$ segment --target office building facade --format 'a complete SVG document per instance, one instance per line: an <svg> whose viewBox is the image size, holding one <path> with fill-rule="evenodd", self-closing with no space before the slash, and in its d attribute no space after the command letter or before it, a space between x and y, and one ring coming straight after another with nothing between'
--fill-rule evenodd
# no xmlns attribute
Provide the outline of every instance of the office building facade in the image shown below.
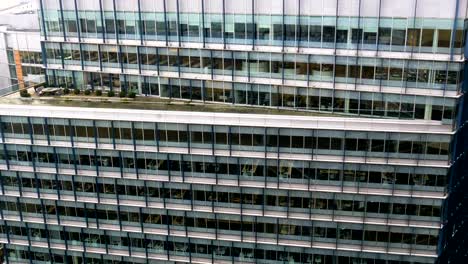
<svg viewBox="0 0 468 264"><path fill-rule="evenodd" d="M452 143L463 121L464 35L467 1L403 0L308 1L304 0L195 0L191 1L103 0L40 0L41 46L48 85L89 90L136 92L141 103L115 103L111 105L72 102L12 105L0 105L2 152L0 150L2 235L5 262L95 263L155 263L162 262L227 263L433 263L450 241L446 226L454 220L447 211L455 173L452 166L458 154ZM152 99L175 101L170 110L153 106Z"/></svg>
<svg viewBox="0 0 468 264"><path fill-rule="evenodd" d="M14 92L34 84L44 82L45 71L42 60L42 52L40 42L41 41L38 17L37 12L25 13L21 10L28 10L32 6L25 4L21 4L12 9L6 10L1 10L2 15L0 19L0 95L3 95Z"/></svg>

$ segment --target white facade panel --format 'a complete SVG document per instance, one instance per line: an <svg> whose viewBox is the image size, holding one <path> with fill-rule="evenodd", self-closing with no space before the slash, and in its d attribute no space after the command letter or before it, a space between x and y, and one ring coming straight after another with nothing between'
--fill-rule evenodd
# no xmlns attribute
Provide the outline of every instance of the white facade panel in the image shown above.
<svg viewBox="0 0 468 264"><path fill-rule="evenodd" d="M105 11L111 12L113 9L113 0L102 0L102 6Z"/></svg>
<svg viewBox="0 0 468 264"><path fill-rule="evenodd" d="M251 4L252 4L250 0L225 0L225 9L227 14L245 14L250 13L251 8Z"/></svg>
<svg viewBox="0 0 468 264"><path fill-rule="evenodd" d="M181 13L196 13L201 14L202 12L202 0L179 0L179 9ZM205 3L206 5L206 2L210 2L209 1L205 1ZM222 13L222 8L221 11Z"/></svg>
<svg viewBox="0 0 468 264"><path fill-rule="evenodd" d="M294 16L298 14L300 4L301 15L312 16L335 16L337 11L340 16L365 17L378 17L380 12L380 17L399 18L410 18L414 16L414 9L417 1L417 9L416 16L426 18L439 18L454 19L457 2L459 3L458 16L461 20L466 17L468 4L468 0L449 0L445 1L435 0L383 0L379 1L375 0L254 0L255 13L267 15L280 15L284 14ZM168 12L177 12L177 0L161 0L157 1L147 0L140 0L141 8L143 12L163 12L165 3ZM226 14L245 14L251 12L252 0L225 0L225 10ZM201 13L202 4L200 0L179 0L179 12L188 13ZM212 13L221 14L223 11L223 0L204 0L204 5L205 13ZM129 0L127 1L116 1L117 9L123 11L133 11L137 10L138 0ZM81 0L77 0L79 9L86 10L99 10L99 1ZM44 9L59 9L59 4L58 0L44 0ZM64 10L74 10L74 1L63 1ZM107 11L112 11L112 0L103 0L103 8Z"/></svg>
<svg viewBox="0 0 468 264"><path fill-rule="evenodd" d="M6 49L6 34L4 33L0 33L0 50L3 52L0 52L0 90L10 86L11 85L9 67Z"/></svg>
<svg viewBox="0 0 468 264"><path fill-rule="evenodd" d="M360 9L360 16L363 17L378 17L379 15L379 7L380 9L379 2L381 1L371 0L361 0Z"/></svg>
<svg viewBox="0 0 468 264"><path fill-rule="evenodd" d="M142 12L164 12L164 3L163 1L145 0L140 0L141 8Z"/></svg>
<svg viewBox="0 0 468 264"><path fill-rule="evenodd" d="M55 10L59 10L60 8L59 0L42 0L43 8L46 9ZM39 0L36 1L38 2L37 4L38 8L40 5Z"/></svg>
<svg viewBox="0 0 468 264"><path fill-rule="evenodd" d="M164 0L166 5L166 11L170 13L176 13L177 11L177 1L171 0Z"/></svg>
<svg viewBox="0 0 468 264"><path fill-rule="evenodd" d="M256 14L265 14L278 15L282 15L282 11L283 7L282 0L258 0L255 2L255 6L256 10L255 9Z"/></svg>
<svg viewBox="0 0 468 264"><path fill-rule="evenodd" d="M8 32L7 40L8 46L8 47L19 50L23 50L39 52L41 51L40 40L40 36L39 32Z"/></svg>
<svg viewBox="0 0 468 264"><path fill-rule="evenodd" d="M204 3L205 13L222 14L223 10L223 0L204 0Z"/></svg>
<svg viewBox="0 0 468 264"><path fill-rule="evenodd" d="M123 1L116 1L116 10L121 11L138 11L138 0L127 0Z"/></svg>
<svg viewBox="0 0 468 264"><path fill-rule="evenodd" d="M77 4L78 10L87 11L95 11L100 10L99 3L99 1L80 0L79 0L76 0Z"/></svg>

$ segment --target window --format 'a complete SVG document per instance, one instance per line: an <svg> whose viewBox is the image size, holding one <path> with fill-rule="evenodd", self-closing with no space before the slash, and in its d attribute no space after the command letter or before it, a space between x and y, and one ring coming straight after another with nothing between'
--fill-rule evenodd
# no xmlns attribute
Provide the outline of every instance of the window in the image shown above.
<svg viewBox="0 0 468 264"><path fill-rule="evenodd" d="M222 23L216 22L212 22L211 25L211 37L214 38L222 38Z"/></svg>
<svg viewBox="0 0 468 264"><path fill-rule="evenodd" d="M433 46L434 34L434 29L424 29L422 30L421 45L423 47L431 47Z"/></svg>
<svg viewBox="0 0 468 264"><path fill-rule="evenodd" d="M379 28L379 44L382 45L390 45L391 43L391 28Z"/></svg>
<svg viewBox="0 0 468 264"><path fill-rule="evenodd" d="M331 43L335 42L335 27L333 26L324 26L323 29L323 42L331 42Z"/></svg>
<svg viewBox="0 0 468 264"><path fill-rule="evenodd" d="M348 41L348 30L336 30L336 42L339 43L347 43Z"/></svg>
<svg viewBox="0 0 468 264"><path fill-rule="evenodd" d="M404 46L405 44L406 34L405 30L393 29L392 40L392 45Z"/></svg>
<svg viewBox="0 0 468 264"><path fill-rule="evenodd" d="M407 43L406 41L407 46L419 46L420 39L421 29L414 29L408 28L407 35Z"/></svg>
<svg viewBox="0 0 468 264"><path fill-rule="evenodd" d="M451 31L449 30L439 30L438 33L438 47L445 48L449 48L450 46Z"/></svg>

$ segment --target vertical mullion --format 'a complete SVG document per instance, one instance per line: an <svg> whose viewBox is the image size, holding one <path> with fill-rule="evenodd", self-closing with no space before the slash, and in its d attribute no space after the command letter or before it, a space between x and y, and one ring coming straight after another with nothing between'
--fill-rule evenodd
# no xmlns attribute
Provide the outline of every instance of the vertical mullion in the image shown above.
<svg viewBox="0 0 468 264"><path fill-rule="evenodd" d="M277 187L279 190L280 179L279 181L280 173L279 175L280 167L280 138L281 130L279 127L277 130L277 140L276 144L277 150L277 155L276 159L277 163L277 171L276 175L277 179Z"/></svg>
<svg viewBox="0 0 468 264"><path fill-rule="evenodd" d="M168 26L167 13L166 0L162 0L163 2L164 19L165 36L165 45L167 48L168 44Z"/></svg>
<svg viewBox="0 0 468 264"><path fill-rule="evenodd" d="M284 52L285 46L285 22L284 24L285 18L285 0L282 0L282 50L280 51ZM283 55L283 82L284 80L284 53Z"/></svg>
<svg viewBox="0 0 468 264"><path fill-rule="evenodd" d="M1 194L4 195L5 195L4 180L3 176L0 170L0 182ZM21 187L21 182L18 181L18 185L20 194L20 196L22 192ZM1 208L0 211L0 215L2 216L1 219L3 219L3 216Z"/></svg>
<svg viewBox="0 0 468 264"><path fill-rule="evenodd" d="M112 8L114 21L114 30L115 34L116 44L119 44L119 33L117 25L117 17L116 4L115 0L113 0L112 4Z"/></svg>
<svg viewBox="0 0 468 264"><path fill-rule="evenodd" d="M179 4L179 0L175 0L176 2L176 12L177 34L178 46L180 49L181 45L180 26L180 15ZM179 68L180 70L180 67ZM180 78L180 75L179 76Z"/></svg>
<svg viewBox="0 0 468 264"><path fill-rule="evenodd" d="M205 15L204 0L201 0L201 4L202 18L202 24L201 28L202 36L202 47L204 48L206 47L206 43L205 26Z"/></svg>
<svg viewBox="0 0 468 264"><path fill-rule="evenodd" d="M29 134L29 139L31 143L31 145L34 145L34 139L33 130L34 132L31 120L31 117L28 116L27 118L28 122Z"/></svg>
<svg viewBox="0 0 468 264"><path fill-rule="evenodd" d="M214 80L214 71L213 56L213 50L210 50L210 62L211 66L210 70L211 80Z"/></svg>
<svg viewBox="0 0 468 264"><path fill-rule="evenodd" d="M333 81L332 100L331 104L332 108L331 111L334 112L335 99L336 93L336 72L335 74L336 69L336 65L337 57L336 53L337 47L337 31L339 11L339 0L336 0L335 15L336 13L335 20L335 31L333 49L334 49L333 56L333 61L334 59L333 66Z"/></svg>
<svg viewBox="0 0 468 264"><path fill-rule="evenodd" d="M41 47L41 56L44 67L47 68L48 64L47 61L47 54L45 46L45 42L40 41L42 42L40 43ZM45 70L44 72L46 72ZM60 44L59 45L60 47ZM63 56L62 57L63 59Z"/></svg>
<svg viewBox="0 0 468 264"><path fill-rule="evenodd" d="M156 52L156 65L158 77L160 74L160 69L159 54L159 48L157 47L155 48Z"/></svg>
<svg viewBox="0 0 468 264"><path fill-rule="evenodd" d="M38 199L42 198L41 197L41 192L39 186L39 179L37 175L36 162L35 164L34 153L33 147L31 144L29 147L31 154L31 160L33 171L35 181L36 185L36 190Z"/></svg>
<svg viewBox="0 0 468 264"><path fill-rule="evenodd" d="M4 153L7 170L10 170L10 166L8 152L5 140L4 125L3 121L2 120L0 115L0 131L2 140L2 144Z"/></svg>
<svg viewBox="0 0 468 264"><path fill-rule="evenodd" d="M232 155L232 130L231 132L232 128L231 126L228 126L228 136L229 152L229 157L233 156Z"/></svg>
<svg viewBox="0 0 468 264"><path fill-rule="evenodd" d="M47 42L47 30L46 26L45 21L44 13L43 0L40 0L39 2L41 18L42 26L44 34L44 38Z"/></svg>
<svg viewBox="0 0 468 264"><path fill-rule="evenodd" d="M124 66L122 54L122 46L118 44L118 56L117 56L119 61L120 71L121 74L124 74ZM124 81L124 86L126 85ZM125 74L124 77L125 79Z"/></svg>
<svg viewBox="0 0 468 264"><path fill-rule="evenodd" d="M141 57L140 55L141 53L140 48L141 50L141 46L137 46L137 55L138 71L140 76L142 73Z"/></svg>
<svg viewBox="0 0 468 264"><path fill-rule="evenodd" d="M222 31L223 48L225 51L226 47L226 36L225 32L226 22L225 1L226 0L222 0L222 24L223 22Z"/></svg>
<svg viewBox="0 0 468 264"><path fill-rule="evenodd" d="M106 28L107 28L105 23L103 7L102 6L102 1L104 0L99 0L100 16L100 18L102 26L102 37L103 43L106 43ZM99 45L98 46L99 48ZM102 69L101 70L102 72Z"/></svg>
<svg viewBox="0 0 468 264"><path fill-rule="evenodd" d="M60 183L58 179L59 170L58 163L59 161L56 149L56 147L52 147L53 151L54 159L55 171L54 175L55 175L56 186L57 190L56 189L57 193L58 200L60 200L61 196L60 195Z"/></svg>
<svg viewBox="0 0 468 264"><path fill-rule="evenodd" d="M178 78L182 77L181 76L181 63L180 48L178 48L177 51L177 62ZM179 82L180 84L180 80L179 78Z"/></svg>
<svg viewBox="0 0 468 264"><path fill-rule="evenodd" d="M156 143L157 151L159 154L160 150L160 138L158 126L158 123L155 123L155 127Z"/></svg>
<svg viewBox="0 0 468 264"><path fill-rule="evenodd" d="M119 225L119 230L122 231L122 223L120 213L121 215L120 199L119 192L117 190L118 182L117 184L117 180L115 177L114 182L115 188L114 186L116 196L117 208L118 217Z"/></svg>
<svg viewBox="0 0 468 264"><path fill-rule="evenodd" d="M206 94L206 82L205 80L201 80L201 92L202 100L205 104Z"/></svg>
<svg viewBox="0 0 468 264"><path fill-rule="evenodd" d="M185 125L188 127L186 127L187 135L187 153L190 154L191 152L191 135L190 124Z"/></svg>
<svg viewBox="0 0 468 264"><path fill-rule="evenodd" d="M46 117L44 117L44 125L47 141L47 145L49 146L51 145L50 134L50 130L48 124L48 118Z"/></svg>
<svg viewBox="0 0 468 264"><path fill-rule="evenodd" d="M358 0L358 18L357 16L358 22L357 32L358 34L358 39L356 45L355 61L354 76L356 76L360 73L359 60L359 53L361 41L363 37L364 34L363 29L361 32L361 0ZM356 77L354 81L354 89L356 92L357 88L357 83L359 78L357 77Z"/></svg>
<svg viewBox="0 0 468 264"><path fill-rule="evenodd" d="M119 158L120 176L120 178L124 178L124 160L122 154L123 153L119 150L118 152Z"/></svg>
<svg viewBox="0 0 468 264"><path fill-rule="evenodd" d="M296 36L295 34L296 42L296 49L299 54L300 48L300 44L301 26L300 22L301 10L301 0L297 0L297 7L298 5L297 11L296 28ZM338 15L337 13L336 20L337 20ZM337 2L339 1L337 0L336 0ZM334 39L336 40L336 38ZM334 42L336 43L336 41ZM334 45L336 46L336 44Z"/></svg>
<svg viewBox="0 0 468 264"><path fill-rule="evenodd" d="M115 129L114 125L114 121L112 120L110 121L111 127L111 133L112 139L113 149L116 150L116 144L115 133L114 129Z"/></svg>
<svg viewBox="0 0 468 264"><path fill-rule="evenodd" d="M216 135L215 133L215 129L214 125L211 125L211 142L212 154L214 157L215 153L215 139Z"/></svg>
<svg viewBox="0 0 468 264"><path fill-rule="evenodd" d="M99 65L99 71L103 72L102 71L102 56L101 45L98 44L97 47L98 45L98 49Z"/></svg>
<svg viewBox="0 0 468 264"><path fill-rule="evenodd" d="M70 133L70 137L72 153L73 156L74 174L72 174L72 182L74 197L75 201L77 201L76 187L75 182L75 175L78 175L77 160L78 160L76 156L76 150L74 144L73 135L73 131L71 123L71 122L70 118L68 121Z"/></svg>
<svg viewBox="0 0 468 264"><path fill-rule="evenodd" d="M79 45L80 54L81 70L84 70L84 66L83 51L82 45L81 40L82 42L81 35L81 31L82 29L80 23L78 11L77 0L74 0L74 7L77 30L77 33Z"/></svg>
<svg viewBox="0 0 468 264"><path fill-rule="evenodd" d="M257 33L255 21L255 0L251 0L251 15L252 33L252 50L255 50L256 41Z"/></svg>
<svg viewBox="0 0 468 264"><path fill-rule="evenodd" d="M137 4L138 6L138 24L140 39L140 44L143 45L143 32L142 23L141 6L141 0L138 0ZM141 72L140 73L141 75Z"/></svg>
<svg viewBox="0 0 468 264"><path fill-rule="evenodd" d="M251 72L250 65L250 52L247 51L246 53L247 57L247 82L250 83L250 73L251 75L250 70ZM247 99L247 104L249 104L248 100Z"/></svg>
<svg viewBox="0 0 468 264"><path fill-rule="evenodd" d="M66 42L67 40L66 28L65 23L63 9L63 0L59 0L58 2L59 2L60 13L61 19L62 28L63 32L62 31L63 35L63 41ZM44 0L41 0L41 3L42 5L42 1Z"/></svg>
<svg viewBox="0 0 468 264"><path fill-rule="evenodd" d="M95 180L96 188L97 202L100 203L100 195L99 178L100 175L99 170L99 165L97 161L97 157L98 157L97 153L97 149L95 149L93 150L94 154L95 168L96 175Z"/></svg>
<svg viewBox="0 0 468 264"><path fill-rule="evenodd" d="M133 146L134 162L136 178L138 181L139 177L139 172L137 164L138 157L137 153L136 144L136 134L134 122L131 122L131 129Z"/></svg>
<svg viewBox="0 0 468 264"><path fill-rule="evenodd" d="M169 183L171 180L171 164L170 155L171 154L167 153L166 158L167 165L168 177Z"/></svg>

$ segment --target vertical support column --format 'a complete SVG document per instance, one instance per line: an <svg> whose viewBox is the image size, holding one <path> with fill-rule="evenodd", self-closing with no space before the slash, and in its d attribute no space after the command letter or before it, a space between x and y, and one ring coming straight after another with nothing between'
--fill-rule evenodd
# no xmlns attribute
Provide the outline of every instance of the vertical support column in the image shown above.
<svg viewBox="0 0 468 264"><path fill-rule="evenodd" d="M22 68L21 55L19 51L19 50L14 49L16 50L13 50L14 59L16 72L18 84L20 90L25 89L25 85L24 80Z"/></svg>

